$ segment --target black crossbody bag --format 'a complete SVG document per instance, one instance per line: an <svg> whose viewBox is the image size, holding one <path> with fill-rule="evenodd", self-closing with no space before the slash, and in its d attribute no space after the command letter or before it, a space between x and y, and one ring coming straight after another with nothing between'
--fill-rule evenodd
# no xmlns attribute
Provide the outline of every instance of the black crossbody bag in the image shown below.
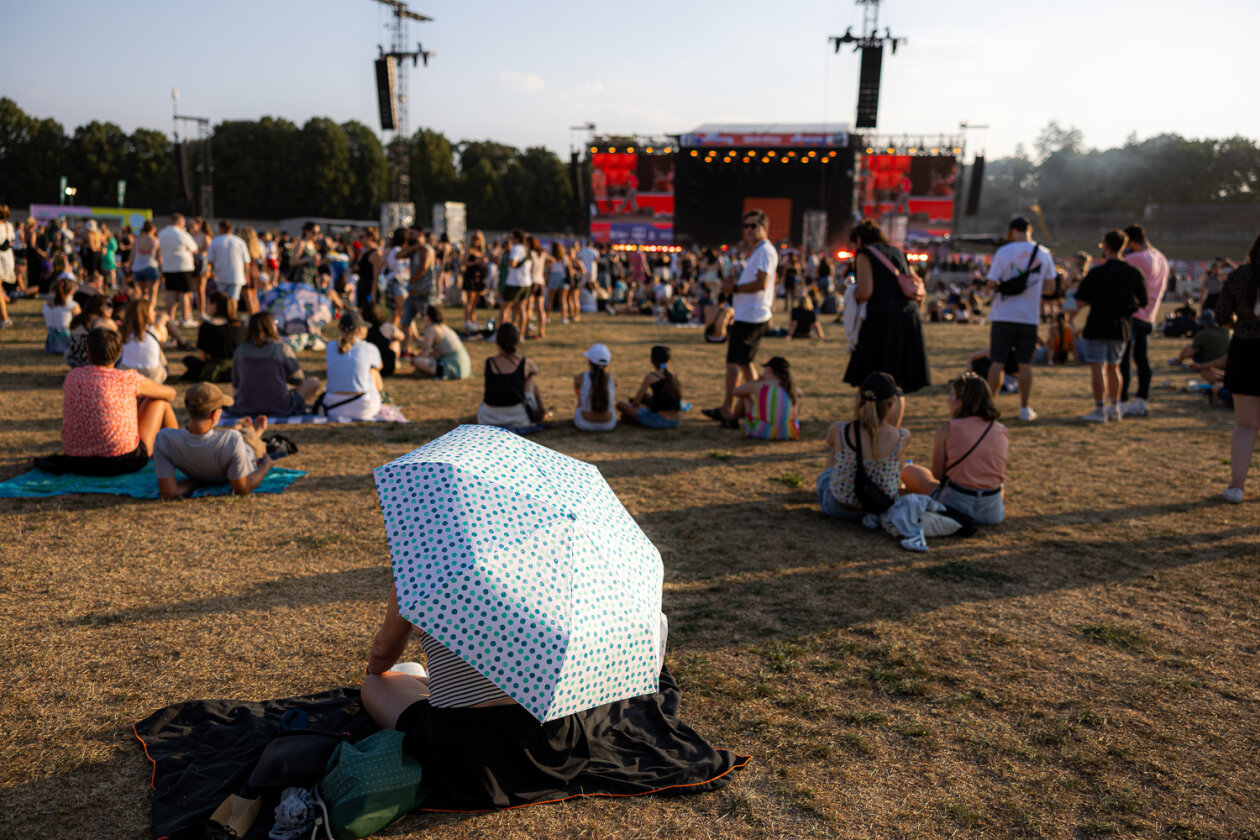
<svg viewBox="0 0 1260 840"><path fill-rule="evenodd" d="M850 446L856 453L854 484L854 496L863 510L877 515L885 513L896 502L881 487L870 478L865 469L861 445L861 428L854 429L851 422L845 428L844 433L846 445L848 445L848 431L853 428L857 446Z"/></svg>

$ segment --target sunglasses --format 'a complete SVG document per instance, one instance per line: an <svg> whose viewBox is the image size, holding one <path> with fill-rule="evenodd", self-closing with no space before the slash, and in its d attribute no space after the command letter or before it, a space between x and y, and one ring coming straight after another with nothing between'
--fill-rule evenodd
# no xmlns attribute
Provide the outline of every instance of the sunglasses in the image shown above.
<svg viewBox="0 0 1260 840"><path fill-rule="evenodd" d="M746 222L742 224L742 228L747 229L756 229L760 227L760 225L756 223L748 223Z"/></svg>

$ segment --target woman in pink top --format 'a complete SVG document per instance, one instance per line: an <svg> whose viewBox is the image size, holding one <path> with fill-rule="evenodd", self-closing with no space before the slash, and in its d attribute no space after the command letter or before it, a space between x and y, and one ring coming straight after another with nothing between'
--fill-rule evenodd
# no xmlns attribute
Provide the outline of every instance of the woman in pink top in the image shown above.
<svg viewBox="0 0 1260 840"><path fill-rule="evenodd" d="M950 383L949 406L952 419L940 425L935 434L931 473L919 465L907 465L902 472L902 479L909 492L931 495L946 506L968 515L978 524L999 524L1004 518L1003 485L1006 471L1009 443L1007 428L997 420L1000 415L987 382L971 371Z"/></svg>
<svg viewBox="0 0 1260 840"><path fill-rule="evenodd" d="M170 402L175 396L174 389L155 383L134 370L118 369L113 366L121 355L122 341L118 331L95 328L87 336L88 364L71 370L64 383L63 412L61 437L64 453L35 459L36 468L58 474L67 472L85 475L110 476L136 472L146 465L151 455L155 437L161 428L177 428Z"/></svg>

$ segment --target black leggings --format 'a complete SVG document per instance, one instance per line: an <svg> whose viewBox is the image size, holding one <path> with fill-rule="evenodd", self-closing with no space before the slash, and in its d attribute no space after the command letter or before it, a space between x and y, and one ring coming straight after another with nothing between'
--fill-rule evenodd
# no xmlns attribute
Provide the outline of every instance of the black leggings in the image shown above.
<svg viewBox="0 0 1260 840"><path fill-rule="evenodd" d="M1120 363L1120 370L1122 381L1120 401L1128 401L1131 378L1130 367L1130 356L1136 365L1138 385L1135 396L1144 400L1148 399L1152 375L1149 359L1149 338L1153 330L1153 324L1133 318L1131 339L1126 345Z"/></svg>

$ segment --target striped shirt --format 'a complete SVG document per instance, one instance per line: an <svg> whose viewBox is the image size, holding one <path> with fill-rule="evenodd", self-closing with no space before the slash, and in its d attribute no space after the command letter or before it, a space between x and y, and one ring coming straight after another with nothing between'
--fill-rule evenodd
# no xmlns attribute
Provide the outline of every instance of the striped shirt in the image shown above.
<svg viewBox="0 0 1260 840"><path fill-rule="evenodd" d="M751 416L743 421L746 434L751 437L764 440L795 440L799 438L799 425L796 406L787 391L779 385L766 383L752 398Z"/></svg>
<svg viewBox="0 0 1260 840"><path fill-rule="evenodd" d="M427 670L429 674L429 704L436 708L458 708L475 706L489 701L506 699L508 695L474 668L427 633L417 630L427 659Z"/></svg>

